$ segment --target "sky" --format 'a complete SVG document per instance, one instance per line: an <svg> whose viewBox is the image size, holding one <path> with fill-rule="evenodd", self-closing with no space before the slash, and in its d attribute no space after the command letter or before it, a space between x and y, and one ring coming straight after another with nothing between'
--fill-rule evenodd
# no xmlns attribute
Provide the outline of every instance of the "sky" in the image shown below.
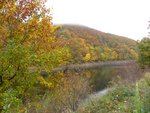
<svg viewBox="0 0 150 113"><path fill-rule="evenodd" d="M125 36L129 38L131 38L135 40L139 40L148 35L148 21L150 21L150 0L48 0L47 4L45 5L50 8L51 8L51 11L53 19L53 23L56 24L77 24L86 26L108 33L117 34L115 35Z"/></svg>

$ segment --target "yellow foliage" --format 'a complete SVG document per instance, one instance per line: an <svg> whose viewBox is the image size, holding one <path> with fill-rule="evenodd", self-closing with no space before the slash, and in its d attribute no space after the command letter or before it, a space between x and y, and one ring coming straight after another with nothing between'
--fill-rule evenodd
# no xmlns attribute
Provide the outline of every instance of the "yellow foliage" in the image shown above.
<svg viewBox="0 0 150 113"><path fill-rule="evenodd" d="M51 88L52 87L52 83L45 80L43 77L39 76L37 79L41 85L45 86L43 87Z"/></svg>
<svg viewBox="0 0 150 113"><path fill-rule="evenodd" d="M91 57L90 53L87 53L85 57L84 56L84 61L89 61Z"/></svg>
<svg viewBox="0 0 150 113"><path fill-rule="evenodd" d="M132 49L131 48L130 52L133 57L137 60L138 60L138 54Z"/></svg>
<svg viewBox="0 0 150 113"><path fill-rule="evenodd" d="M111 55L111 59L114 60L118 59L118 55L116 51L112 51Z"/></svg>

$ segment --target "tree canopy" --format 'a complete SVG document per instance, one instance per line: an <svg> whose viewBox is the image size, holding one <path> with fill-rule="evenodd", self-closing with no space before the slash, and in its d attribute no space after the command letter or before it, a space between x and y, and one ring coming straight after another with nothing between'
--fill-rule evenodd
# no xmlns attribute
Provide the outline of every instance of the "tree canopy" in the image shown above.
<svg viewBox="0 0 150 113"><path fill-rule="evenodd" d="M150 66L150 38L143 38L138 44L139 51L140 57L139 56L139 61L141 64Z"/></svg>
<svg viewBox="0 0 150 113"><path fill-rule="evenodd" d="M11 109L11 112L19 112L20 108L17 107L22 104L26 105L30 101L39 100L34 98L41 98L40 95L42 92L43 88L50 88L53 86L52 81L48 79L46 80L41 77L39 73L43 70L50 70L55 67L59 65L67 63L67 61L70 56L67 48L65 48L63 44L60 45L55 37L55 32L58 27L53 26L52 21L50 10L45 8L45 0L0 0L0 112L10 112L9 110Z"/></svg>

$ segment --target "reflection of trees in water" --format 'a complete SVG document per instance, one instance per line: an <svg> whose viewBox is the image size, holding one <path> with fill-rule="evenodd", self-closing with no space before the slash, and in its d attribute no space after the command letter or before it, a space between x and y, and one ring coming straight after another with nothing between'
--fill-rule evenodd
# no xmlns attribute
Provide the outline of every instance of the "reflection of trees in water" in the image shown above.
<svg viewBox="0 0 150 113"><path fill-rule="evenodd" d="M114 80L119 76L123 81L128 82L134 81L138 79L142 76L142 72L137 62L133 60L126 60L124 61L115 61L97 62L90 63L76 64L72 64L65 66L58 67L52 70L53 74L54 73L58 71L63 71L65 74L68 70L69 71L75 72L74 71L78 73L82 73L86 71L90 71L90 72L92 76L91 80L91 84L94 90L98 91L104 88L108 85L110 81Z"/></svg>

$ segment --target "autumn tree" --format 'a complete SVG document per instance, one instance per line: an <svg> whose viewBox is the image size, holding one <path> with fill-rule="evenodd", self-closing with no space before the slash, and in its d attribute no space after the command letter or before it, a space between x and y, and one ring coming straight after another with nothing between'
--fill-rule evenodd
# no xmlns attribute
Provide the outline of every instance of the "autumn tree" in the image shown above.
<svg viewBox="0 0 150 113"><path fill-rule="evenodd" d="M36 98L40 98L37 91L38 87L42 85L47 88L51 87L52 83L40 77L40 73L42 69L49 71L53 68L59 65L67 63L67 61L70 56L67 48L64 48L62 44L60 46L57 42L57 40L55 37L55 32L57 28L53 26L52 22L52 18L50 12L50 10L45 8L45 0L0 0L0 66L0 112L11 112L9 111L11 108L12 112L19 112L20 108L21 104L25 104L32 101ZM41 91L41 89L38 90Z"/></svg>

